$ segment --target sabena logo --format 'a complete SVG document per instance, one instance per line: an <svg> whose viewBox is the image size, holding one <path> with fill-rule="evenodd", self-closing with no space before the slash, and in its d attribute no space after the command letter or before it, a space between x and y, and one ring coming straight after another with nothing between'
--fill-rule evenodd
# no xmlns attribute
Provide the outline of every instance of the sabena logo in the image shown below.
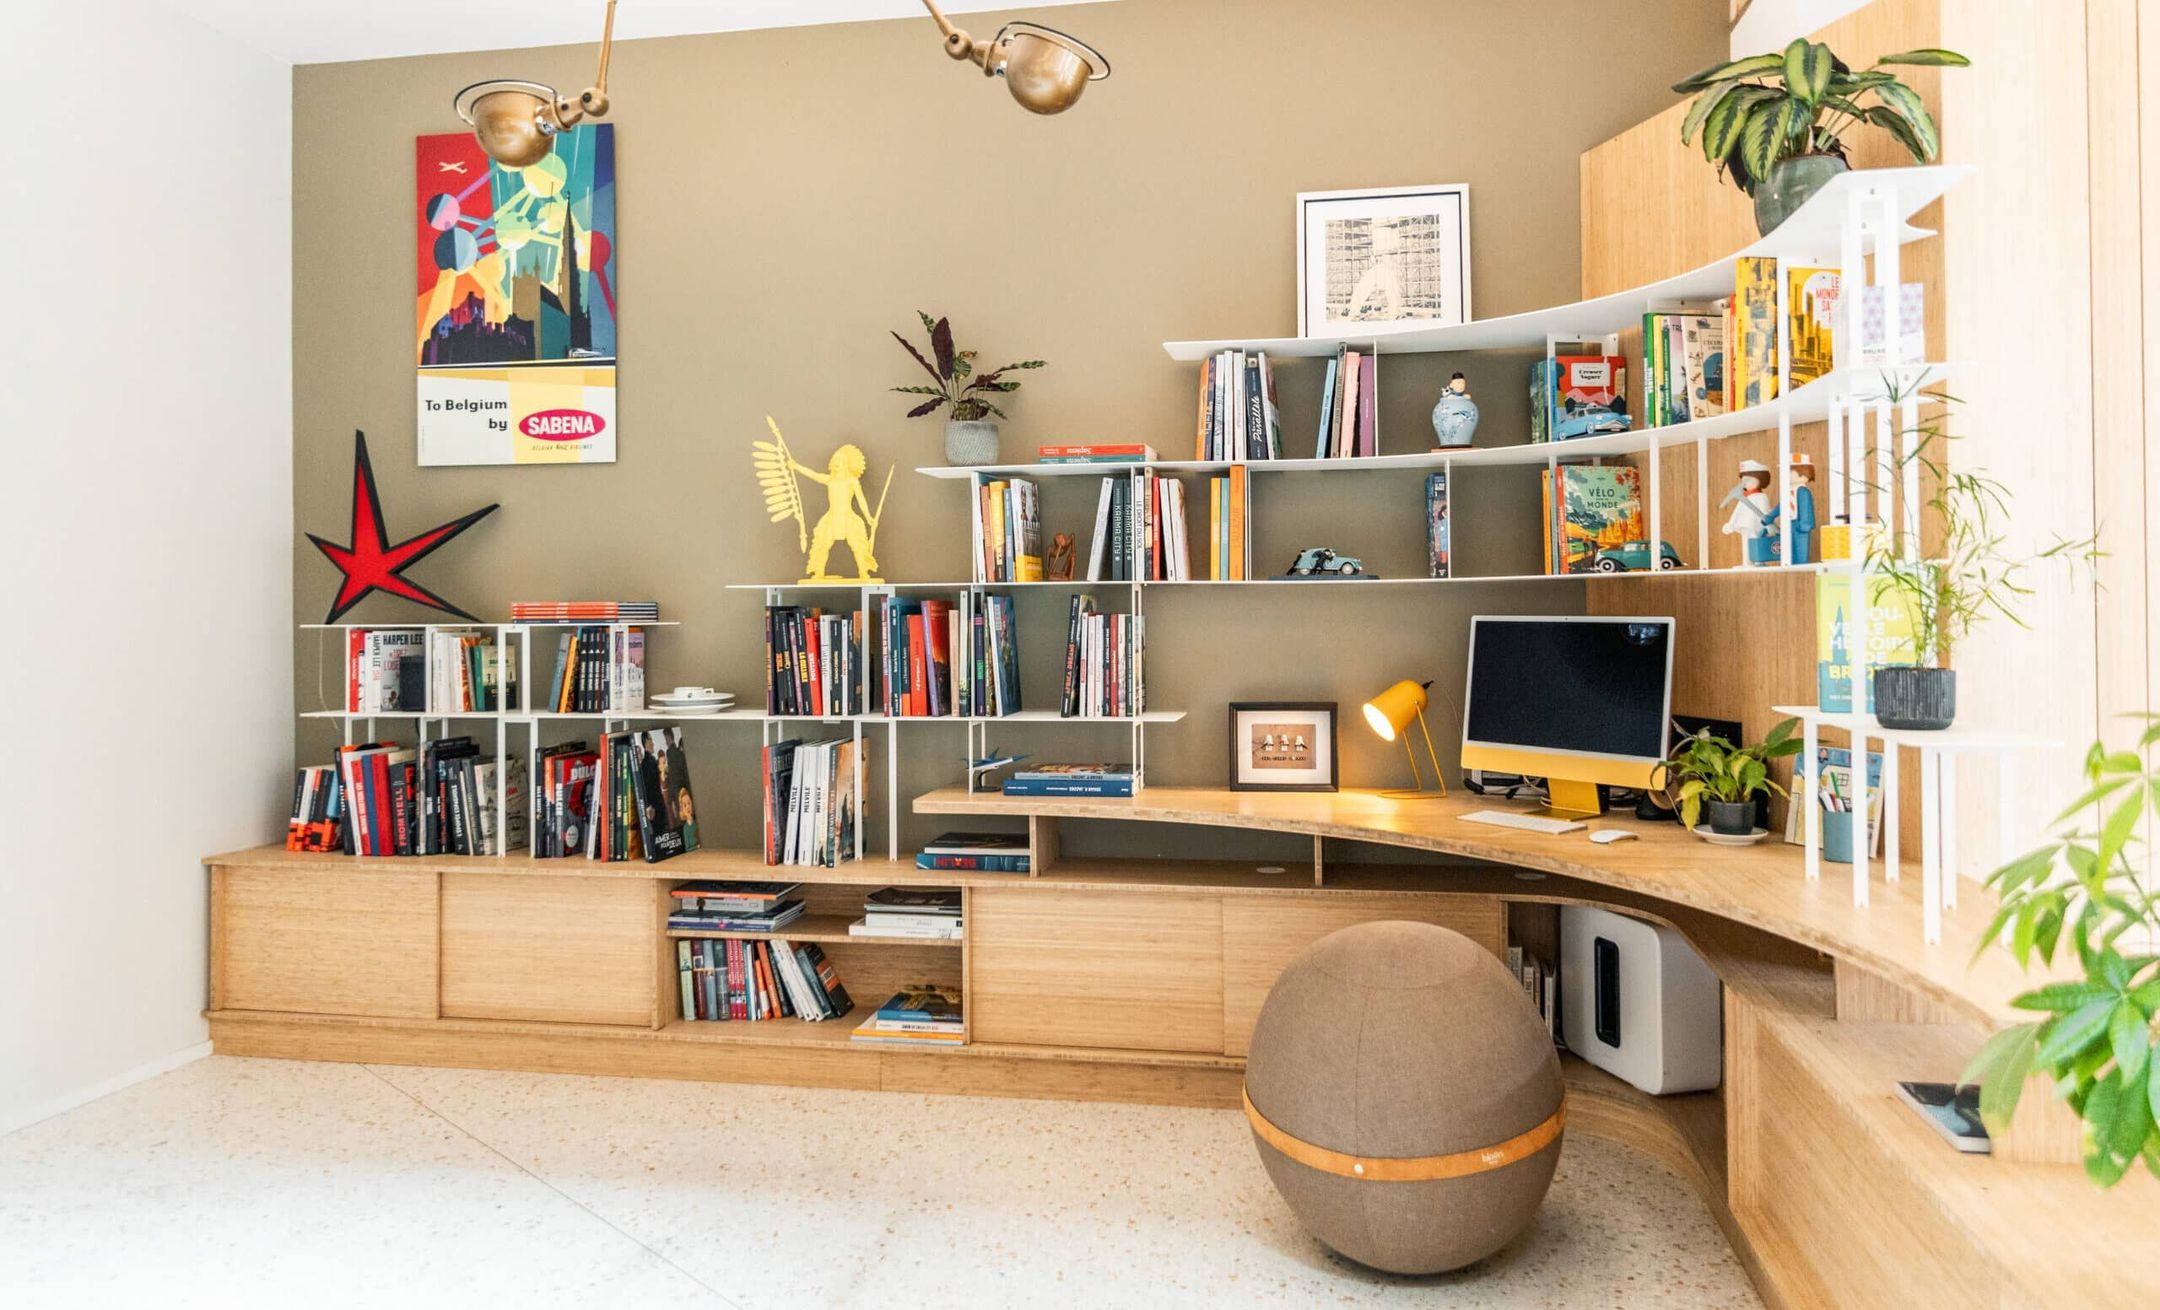
<svg viewBox="0 0 2160 1310"><path fill-rule="evenodd" d="M575 441L597 436L606 426L606 421L595 413L579 409L558 408L534 413L523 419L519 425L521 432L529 438L547 441Z"/></svg>

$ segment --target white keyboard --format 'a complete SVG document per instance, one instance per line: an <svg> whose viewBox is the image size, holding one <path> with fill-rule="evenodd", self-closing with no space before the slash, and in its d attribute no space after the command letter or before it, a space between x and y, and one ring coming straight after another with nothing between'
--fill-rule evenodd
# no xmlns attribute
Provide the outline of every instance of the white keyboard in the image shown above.
<svg viewBox="0 0 2160 1310"><path fill-rule="evenodd" d="M1467 821L1548 834L1558 834L1581 830L1587 826L1584 822L1542 817L1509 811L1481 810L1461 814L1460 818Z"/></svg>

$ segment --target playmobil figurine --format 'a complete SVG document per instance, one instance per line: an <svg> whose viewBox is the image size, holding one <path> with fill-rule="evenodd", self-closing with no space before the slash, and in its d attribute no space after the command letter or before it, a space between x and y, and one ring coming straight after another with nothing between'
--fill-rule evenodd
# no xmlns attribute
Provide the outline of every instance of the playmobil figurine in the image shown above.
<svg viewBox="0 0 2160 1310"><path fill-rule="evenodd" d="M1816 525L1816 508L1812 484L1815 472L1811 457L1806 454L1794 455L1790 468L1791 482L1788 493L1791 546L1789 562L1795 564L1813 563L1812 538Z"/></svg>
<svg viewBox="0 0 2160 1310"><path fill-rule="evenodd" d="M1432 422L1439 448L1463 448L1471 446L1480 416L1479 408L1472 398L1464 375L1456 371L1432 411Z"/></svg>
<svg viewBox="0 0 2160 1310"><path fill-rule="evenodd" d="M1720 506L1733 505L1732 512L1722 529L1724 534L1740 537L1744 551L1744 562L1752 567L1778 563L1778 536L1776 530L1779 514L1768 493L1771 477L1769 469L1759 461L1748 459L1741 462L1739 480L1720 502Z"/></svg>
<svg viewBox="0 0 2160 1310"><path fill-rule="evenodd" d="M1071 533L1061 532L1054 534L1051 551L1045 565L1046 579L1050 581L1069 581L1073 578L1076 554L1076 541Z"/></svg>

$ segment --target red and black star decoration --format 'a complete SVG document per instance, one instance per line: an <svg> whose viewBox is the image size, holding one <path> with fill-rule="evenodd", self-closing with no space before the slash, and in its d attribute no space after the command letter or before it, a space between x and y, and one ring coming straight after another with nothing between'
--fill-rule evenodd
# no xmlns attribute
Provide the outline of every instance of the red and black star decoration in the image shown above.
<svg viewBox="0 0 2160 1310"><path fill-rule="evenodd" d="M373 591L380 591L474 621L478 618L401 575L404 571L499 507L491 504L397 544L388 544L380 501L364 435L357 429L350 546L340 546L309 532L308 537L344 576L324 623L333 623Z"/></svg>

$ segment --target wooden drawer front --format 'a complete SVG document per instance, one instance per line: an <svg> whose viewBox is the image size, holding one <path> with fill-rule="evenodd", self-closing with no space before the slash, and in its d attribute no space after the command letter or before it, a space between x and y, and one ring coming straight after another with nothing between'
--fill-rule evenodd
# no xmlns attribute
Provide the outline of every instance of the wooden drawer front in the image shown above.
<svg viewBox="0 0 2160 1310"><path fill-rule="evenodd" d="M435 1018L437 983L437 879L433 873L321 872L219 868L213 874L212 1008L411 1018Z"/></svg>
<svg viewBox="0 0 2160 1310"><path fill-rule="evenodd" d="M442 881L441 1006L443 1016L655 1026L660 918L657 902L662 884L644 879L444 874Z"/></svg>
<svg viewBox="0 0 2160 1310"><path fill-rule="evenodd" d="M966 996L973 1041L1208 1052L1222 1050L1222 958L1221 897L1212 894L1071 892L978 888L971 890L968 921L970 989Z"/></svg>
<svg viewBox="0 0 2160 1310"><path fill-rule="evenodd" d="M1279 974L1310 944L1339 929L1371 921L1402 920L1430 923L1456 931L1505 958L1505 912L1501 901L1491 897L1442 895L1370 897L1333 896L1323 892L1312 896L1226 895L1222 906L1223 1004L1224 1053L1245 1056L1256 1019Z"/></svg>

